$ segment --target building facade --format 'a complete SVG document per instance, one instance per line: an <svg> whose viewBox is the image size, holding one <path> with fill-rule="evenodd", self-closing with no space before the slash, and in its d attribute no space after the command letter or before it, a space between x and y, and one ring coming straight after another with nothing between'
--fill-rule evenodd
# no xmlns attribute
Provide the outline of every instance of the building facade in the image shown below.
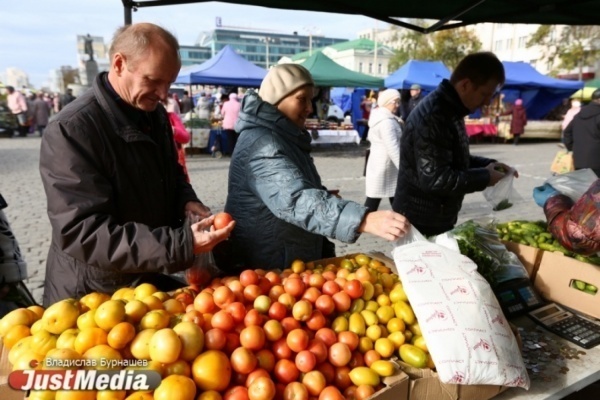
<svg viewBox="0 0 600 400"><path fill-rule="evenodd" d="M201 33L198 38L196 46L205 49L210 49L211 57L227 45L233 47L237 53L249 61L261 67L266 68L276 64L284 56L290 57L298 53L347 41L347 39L333 38L312 35L308 36L300 35L296 32L289 34L269 31L217 28L211 31Z"/></svg>
<svg viewBox="0 0 600 400"><path fill-rule="evenodd" d="M23 71L17 68L10 67L5 70L5 82L4 82L6 86L12 86L17 89L28 88L29 86L29 79L27 74Z"/></svg>
<svg viewBox="0 0 600 400"><path fill-rule="evenodd" d="M353 71L384 78L390 75L393 71L389 71L388 64L394 53L392 49L379 43L376 43L368 39L355 39L357 40L347 41L331 45L321 48L296 54L290 57L282 57L278 63L302 63L315 52L321 52L338 64Z"/></svg>

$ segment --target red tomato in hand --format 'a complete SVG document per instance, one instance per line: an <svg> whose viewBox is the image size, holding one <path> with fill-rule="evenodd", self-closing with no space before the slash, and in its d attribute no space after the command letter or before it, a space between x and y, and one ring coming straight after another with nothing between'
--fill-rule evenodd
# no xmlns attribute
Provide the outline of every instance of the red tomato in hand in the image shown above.
<svg viewBox="0 0 600 400"><path fill-rule="evenodd" d="M225 212L220 212L215 215L215 216L213 224L216 230L217 229L222 229L226 227L233 219L231 215Z"/></svg>

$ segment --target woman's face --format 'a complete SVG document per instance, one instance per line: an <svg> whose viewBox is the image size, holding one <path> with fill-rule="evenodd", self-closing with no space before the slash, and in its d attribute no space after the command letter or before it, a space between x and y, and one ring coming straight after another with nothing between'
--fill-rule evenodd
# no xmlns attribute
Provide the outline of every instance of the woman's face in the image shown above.
<svg viewBox="0 0 600 400"><path fill-rule="evenodd" d="M398 98L389 103L384 106L386 108L391 112L395 114L397 111L399 107L400 103L400 99Z"/></svg>
<svg viewBox="0 0 600 400"><path fill-rule="evenodd" d="M310 85L306 85L293 92L282 100L277 106L277 109L289 119L297 126L302 129L304 128L307 117L313 112L311 101L314 93L314 86Z"/></svg>

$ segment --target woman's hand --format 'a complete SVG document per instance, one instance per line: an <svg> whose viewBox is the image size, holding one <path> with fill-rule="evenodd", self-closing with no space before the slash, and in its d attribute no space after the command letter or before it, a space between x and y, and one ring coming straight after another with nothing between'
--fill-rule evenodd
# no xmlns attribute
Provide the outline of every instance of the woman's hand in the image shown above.
<svg viewBox="0 0 600 400"><path fill-rule="evenodd" d="M408 231L410 227L409 221L402 215L390 210L384 210L368 213L367 213L359 228L359 232L367 232L383 238L387 240L392 241L404 236Z"/></svg>

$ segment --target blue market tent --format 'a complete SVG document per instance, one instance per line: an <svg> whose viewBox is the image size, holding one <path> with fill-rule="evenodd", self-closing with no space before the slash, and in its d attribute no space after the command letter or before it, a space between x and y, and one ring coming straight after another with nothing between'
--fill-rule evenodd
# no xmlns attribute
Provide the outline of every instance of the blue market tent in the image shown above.
<svg viewBox="0 0 600 400"><path fill-rule="evenodd" d="M412 84L419 84L423 90L429 92L435 89L444 78L448 79L450 76L450 71L442 61L430 61L410 60L400 68L385 79L385 87L397 89L409 89Z"/></svg>
<svg viewBox="0 0 600 400"><path fill-rule="evenodd" d="M564 99L569 97L584 86L584 82L557 79L546 76L540 73L528 63L522 62L511 62L503 61L506 77L506 81L501 91L505 95L504 102L513 103L517 98L521 98L527 111L527 115L529 120L541 119L547 115L553 108L560 104Z"/></svg>
<svg viewBox="0 0 600 400"><path fill-rule="evenodd" d="M267 72L266 70L248 61L238 54L235 51L229 44L210 59L201 64L182 68L175 82L175 83L188 85L201 84L253 87L259 87Z"/></svg>

